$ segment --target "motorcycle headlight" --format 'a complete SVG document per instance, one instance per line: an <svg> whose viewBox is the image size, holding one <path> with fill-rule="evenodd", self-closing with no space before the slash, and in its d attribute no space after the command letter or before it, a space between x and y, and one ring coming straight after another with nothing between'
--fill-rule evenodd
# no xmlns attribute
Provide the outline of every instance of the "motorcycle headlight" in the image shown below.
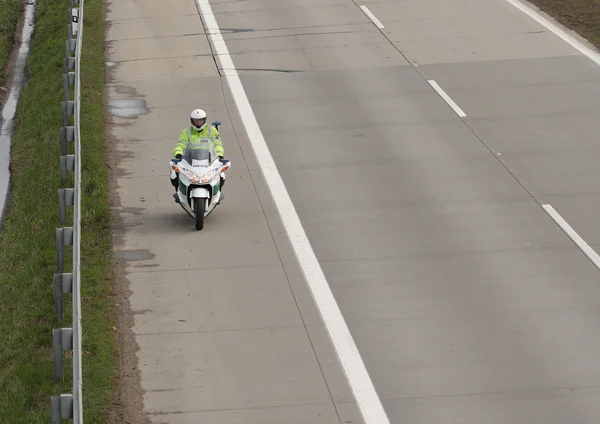
<svg viewBox="0 0 600 424"><path fill-rule="evenodd" d="M192 172L186 169L186 173L191 182L195 184L206 184L211 182L214 176L215 172L216 171L212 170L206 174L201 177L198 176Z"/></svg>
<svg viewBox="0 0 600 424"><path fill-rule="evenodd" d="M192 183L199 184L200 182L200 177L188 170L186 170L187 177L189 178Z"/></svg>
<svg viewBox="0 0 600 424"><path fill-rule="evenodd" d="M211 171L200 178L201 183L210 183L212 180L216 171L212 170Z"/></svg>

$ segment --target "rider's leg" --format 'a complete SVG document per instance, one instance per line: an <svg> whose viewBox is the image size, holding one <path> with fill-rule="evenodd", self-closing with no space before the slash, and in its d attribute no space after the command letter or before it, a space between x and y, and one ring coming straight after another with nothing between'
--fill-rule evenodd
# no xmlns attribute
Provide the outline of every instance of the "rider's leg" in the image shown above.
<svg viewBox="0 0 600 424"><path fill-rule="evenodd" d="M177 172L175 175L175 178L170 178L171 183L173 186L175 190L175 192L173 195L173 197L176 203L179 203L178 192L177 194L179 182L179 176Z"/></svg>
<svg viewBox="0 0 600 424"><path fill-rule="evenodd" d="M179 177L178 173L176 173L174 178L170 178L171 183L175 189L177 192L177 190L179 183Z"/></svg>
<svg viewBox="0 0 600 424"><path fill-rule="evenodd" d="M222 173L220 175L220 191L221 191L219 203L225 198L225 195L223 193L223 187L225 183L225 175L226 174Z"/></svg>

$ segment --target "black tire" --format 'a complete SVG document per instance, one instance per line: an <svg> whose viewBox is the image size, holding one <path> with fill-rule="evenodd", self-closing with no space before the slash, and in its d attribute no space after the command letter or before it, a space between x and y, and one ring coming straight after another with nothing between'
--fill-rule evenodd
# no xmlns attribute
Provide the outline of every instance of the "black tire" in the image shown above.
<svg viewBox="0 0 600 424"><path fill-rule="evenodd" d="M195 224L195 229L199 231L203 229L204 222L205 206L205 198L195 198L194 201Z"/></svg>

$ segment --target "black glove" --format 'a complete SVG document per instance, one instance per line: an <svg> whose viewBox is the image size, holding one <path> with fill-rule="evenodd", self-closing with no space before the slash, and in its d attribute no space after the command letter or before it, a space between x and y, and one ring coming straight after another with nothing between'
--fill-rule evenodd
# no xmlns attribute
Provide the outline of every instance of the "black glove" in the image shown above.
<svg viewBox="0 0 600 424"><path fill-rule="evenodd" d="M181 159L182 158L182 154L178 154L176 155L175 156L176 159Z"/></svg>

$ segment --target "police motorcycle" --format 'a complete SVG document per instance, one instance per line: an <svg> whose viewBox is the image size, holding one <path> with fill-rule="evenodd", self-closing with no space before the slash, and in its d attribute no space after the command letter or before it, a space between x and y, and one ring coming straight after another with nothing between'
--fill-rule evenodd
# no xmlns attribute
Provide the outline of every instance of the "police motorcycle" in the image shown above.
<svg viewBox="0 0 600 424"><path fill-rule="evenodd" d="M221 182L225 180L225 171L230 168L230 161L225 159L220 160L210 139L206 138L198 141L190 142L183 154L181 159L170 159L171 175L172 180L179 174L179 183L174 198L191 217L195 219L195 229L199 231L204 228L204 220L216 207L224 199ZM219 122L211 123L218 128Z"/></svg>

